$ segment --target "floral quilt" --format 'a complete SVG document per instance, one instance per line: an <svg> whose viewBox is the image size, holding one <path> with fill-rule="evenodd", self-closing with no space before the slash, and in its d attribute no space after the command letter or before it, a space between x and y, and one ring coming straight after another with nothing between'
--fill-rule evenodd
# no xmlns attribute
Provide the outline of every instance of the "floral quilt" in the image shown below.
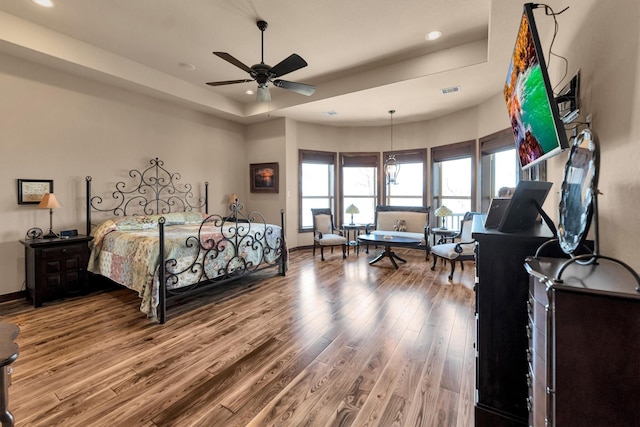
<svg viewBox="0 0 640 427"><path fill-rule="evenodd" d="M276 263L279 253L277 249L281 235L279 226L260 223L240 224L217 221L204 221L205 215L189 213L180 215L173 214L165 215L165 260L175 260L168 266L165 280L169 289L192 285L201 281L253 269L264 263ZM94 237L88 270L106 277L137 292L142 299L140 310L156 321L159 296L159 241L158 220L161 215L149 215L106 220L91 233Z"/></svg>

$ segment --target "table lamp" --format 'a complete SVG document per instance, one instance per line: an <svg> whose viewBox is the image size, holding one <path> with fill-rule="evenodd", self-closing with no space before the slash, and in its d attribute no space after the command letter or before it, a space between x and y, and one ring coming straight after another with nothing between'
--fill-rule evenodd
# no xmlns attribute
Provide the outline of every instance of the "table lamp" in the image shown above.
<svg viewBox="0 0 640 427"><path fill-rule="evenodd" d="M359 213L359 209L353 204L352 204L348 206L345 212L351 215L351 221L349 225L355 225L354 222L353 215Z"/></svg>
<svg viewBox="0 0 640 427"><path fill-rule="evenodd" d="M46 193L38 205L38 208L45 209L49 209L50 223L49 233L42 237L45 238L57 238L58 236L53 230L52 225L52 221L53 209L61 207L57 200L55 195L52 193Z"/></svg>
<svg viewBox="0 0 640 427"><path fill-rule="evenodd" d="M452 215L453 212L448 208L443 205L441 206L435 210L434 214L438 217L442 217L443 219L441 228L446 229L444 217Z"/></svg>

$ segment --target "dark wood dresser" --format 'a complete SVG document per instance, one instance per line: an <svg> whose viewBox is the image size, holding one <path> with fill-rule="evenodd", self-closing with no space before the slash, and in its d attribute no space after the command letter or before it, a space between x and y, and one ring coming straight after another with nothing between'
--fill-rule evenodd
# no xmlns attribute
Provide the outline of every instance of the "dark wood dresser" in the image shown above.
<svg viewBox="0 0 640 427"><path fill-rule="evenodd" d="M586 266L573 263L563 271L559 281L554 280L560 267L566 260L555 258L527 259L526 267L530 274L527 329L529 337L528 368L530 413L529 424L533 426L640 426L640 293L636 291L637 282L629 272L617 263L602 259L594 266Z"/></svg>
<svg viewBox="0 0 640 427"><path fill-rule="evenodd" d="M516 233L504 233L483 228L484 215L474 216L472 236L477 241L476 268L476 385L475 422L477 426L527 426L528 414L527 400L528 392L526 377L528 368L527 359L527 308L529 277L524 267L526 258L536 253L537 248L554 236L545 224L541 224L526 232Z"/></svg>
<svg viewBox="0 0 640 427"><path fill-rule="evenodd" d="M80 235L67 238L20 240L25 248L25 269L27 298L32 300L34 307L40 307L44 301L63 297L72 294L76 294L87 291L87 267L89 255L88 243L93 237Z"/></svg>

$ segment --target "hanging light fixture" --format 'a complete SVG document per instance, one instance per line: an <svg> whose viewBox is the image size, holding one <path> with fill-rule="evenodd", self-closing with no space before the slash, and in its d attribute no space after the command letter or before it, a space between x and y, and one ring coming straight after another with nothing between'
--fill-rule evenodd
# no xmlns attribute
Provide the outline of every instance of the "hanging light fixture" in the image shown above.
<svg viewBox="0 0 640 427"><path fill-rule="evenodd" d="M395 154L390 153L384 163L384 168L387 179L387 184L397 184L397 177L400 169L400 165L395 158ZM391 121L390 131L391 137L391 151L393 151L393 114L397 111L393 110L389 110Z"/></svg>

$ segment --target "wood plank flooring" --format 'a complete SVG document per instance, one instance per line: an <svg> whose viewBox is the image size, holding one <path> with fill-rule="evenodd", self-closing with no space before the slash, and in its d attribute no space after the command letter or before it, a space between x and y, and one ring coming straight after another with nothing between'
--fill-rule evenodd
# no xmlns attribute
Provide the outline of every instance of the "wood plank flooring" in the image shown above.
<svg viewBox="0 0 640 427"><path fill-rule="evenodd" d="M409 262L395 270L386 258L371 267L364 250L343 260L339 252L326 254L324 263L309 250L292 251L288 276L275 276L269 271L261 279L236 283L170 307L166 325L153 324L138 310L139 298L129 290L119 289L48 303L35 310L23 301L0 303L0 318L20 326L18 361L13 364L12 385L9 389L9 406L19 426L472 426L473 420L475 323L474 319L473 264L468 262L464 271L457 268L453 282L447 281L448 265L431 270L420 251L396 251Z"/></svg>

